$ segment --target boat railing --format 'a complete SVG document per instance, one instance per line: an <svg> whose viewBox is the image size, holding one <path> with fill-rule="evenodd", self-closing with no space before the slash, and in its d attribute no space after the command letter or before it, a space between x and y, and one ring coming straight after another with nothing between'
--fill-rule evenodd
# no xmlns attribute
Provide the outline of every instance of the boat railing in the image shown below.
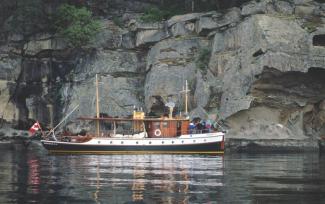
<svg viewBox="0 0 325 204"><path fill-rule="evenodd" d="M141 131L129 130L119 130L121 131L116 131L116 134L128 135L132 135L139 134L145 131Z"/></svg>
<svg viewBox="0 0 325 204"><path fill-rule="evenodd" d="M116 135L120 135L124 136L129 135L137 135L144 132L144 131L127 130L119 130L115 132L113 131L115 130L105 130L107 131L103 131L99 133L99 137L114 137ZM94 134L89 134L92 135L96 135Z"/></svg>
<svg viewBox="0 0 325 204"><path fill-rule="evenodd" d="M189 130L189 134L196 134L209 133L217 131L215 130L210 128L208 129L191 129Z"/></svg>

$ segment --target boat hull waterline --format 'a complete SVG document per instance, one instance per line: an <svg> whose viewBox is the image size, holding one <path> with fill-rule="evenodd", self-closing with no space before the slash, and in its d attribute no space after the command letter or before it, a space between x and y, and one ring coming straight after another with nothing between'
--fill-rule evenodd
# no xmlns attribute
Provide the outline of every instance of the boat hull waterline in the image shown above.
<svg viewBox="0 0 325 204"><path fill-rule="evenodd" d="M222 154L224 150L224 135L210 136L193 136L189 135L176 138L146 138L140 139L108 138L94 138L87 142L80 143L42 140L43 146L51 153L57 153L102 154L155 154L204 154Z"/></svg>

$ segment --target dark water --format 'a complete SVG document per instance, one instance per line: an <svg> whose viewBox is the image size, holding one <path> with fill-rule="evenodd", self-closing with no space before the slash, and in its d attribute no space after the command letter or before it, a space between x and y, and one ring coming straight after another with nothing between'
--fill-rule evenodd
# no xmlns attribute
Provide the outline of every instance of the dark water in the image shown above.
<svg viewBox="0 0 325 204"><path fill-rule="evenodd" d="M34 144L25 149L16 150L0 148L0 203L135 203L248 203L325 203L325 157L318 154L272 154L262 155L230 154L223 156L186 155L48 155L41 146Z"/></svg>

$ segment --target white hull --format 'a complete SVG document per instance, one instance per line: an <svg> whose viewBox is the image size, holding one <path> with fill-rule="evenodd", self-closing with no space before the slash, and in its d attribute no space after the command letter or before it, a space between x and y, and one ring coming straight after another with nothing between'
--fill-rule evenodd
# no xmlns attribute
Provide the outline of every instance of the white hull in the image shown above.
<svg viewBox="0 0 325 204"><path fill-rule="evenodd" d="M42 144L51 152L66 153L70 152L77 153L121 153L125 152L132 153L223 153L224 146L224 133L220 132L208 133L188 135L183 135L179 137L171 138L98 138L93 138L89 141L80 143L42 140Z"/></svg>

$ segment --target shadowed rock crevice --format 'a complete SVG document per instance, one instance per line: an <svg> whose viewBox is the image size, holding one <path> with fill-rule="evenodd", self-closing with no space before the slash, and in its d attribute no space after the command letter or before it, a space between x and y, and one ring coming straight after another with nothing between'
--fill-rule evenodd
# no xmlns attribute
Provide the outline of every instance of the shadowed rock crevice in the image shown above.
<svg viewBox="0 0 325 204"><path fill-rule="evenodd" d="M153 102L152 107L151 107L149 112L153 115L160 116L164 114L165 110L165 103L164 99L160 96L152 96L152 98Z"/></svg>
<svg viewBox="0 0 325 204"><path fill-rule="evenodd" d="M253 56L253 57L257 57L266 53L261 49L260 49L254 53Z"/></svg>
<svg viewBox="0 0 325 204"><path fill-rule="evenodd" d="M61 100L60 91L64 83L70 83L71 81L69 76L75 65L67 58L63 58L59 56L55 56L51 51L50 55L44 58L32 57L24 57L21 62L21 70L15 88L11 90L11 101L16 105L17 111L16 119L14 122L17 129L26 129L34 122L30 119L36 119L42 121L43 124L52 125L58 121L61 117L62 102Z"/></svg>
<svg viewBox="0 0 325 204"><path fill-rule="evenodd" d="M307 73L297 72L293 71L289 72L281 72L275 69L269 68L265 68L263 72L259 77L261 78L253 83L250 93L254 98L254 104L266 104L271 106L280 107L300 107L305 105L309 103L315 103L325 98L325 89L324 91L325 83L325 69L319 68L310 68Z"/></svg>
<svg viewBox="0 0 325 204"><path fill-rule="evenodd" d="M321 35L317 35L313 36L313 45L316 46L321 46L325 47L325 34Z"/></svg>
<svg viewBox="0 0 325 204"><path fill-rule="evenodd" d="M325 139L325 100L320 101L320 102L315 104L308 107L307 111L304 112L303 119L303 126L305 134L309 136L309 137L313 137L318 139L323 140Z"/></svg>
<svg viewBox="0 0 325 204"><path fill-rule="evenodd" d="M278 70L271 68L265 68L259 78L259 79L254 82L249 93L254 98L250 110L246 111L247 124L246 128L254 128L250 120L255 120L257 126L264 123L283 124L291 131L297 134L308 135L308 136L316 139L325 134L325 130L323 127L325 123L325 113L323 109L325 96L325 69L319 68L310 68L307 73L297 72L281 72ZM256 107L259 112L253 111ZM273 111L264 112L268 109ZM262 112L267 113L263 116ZM231 116L230 121L233 120ZM241 122L243 125L245 122Z"/></svg>
<svg viewBox="0 0 325 204"><path fill-rule="evenodd" d="M141 77L142 78L145 73L141 73L129 72L115 72L108 74L112 76L115 78L121 77L132 78L137 78Z"/></svg>

